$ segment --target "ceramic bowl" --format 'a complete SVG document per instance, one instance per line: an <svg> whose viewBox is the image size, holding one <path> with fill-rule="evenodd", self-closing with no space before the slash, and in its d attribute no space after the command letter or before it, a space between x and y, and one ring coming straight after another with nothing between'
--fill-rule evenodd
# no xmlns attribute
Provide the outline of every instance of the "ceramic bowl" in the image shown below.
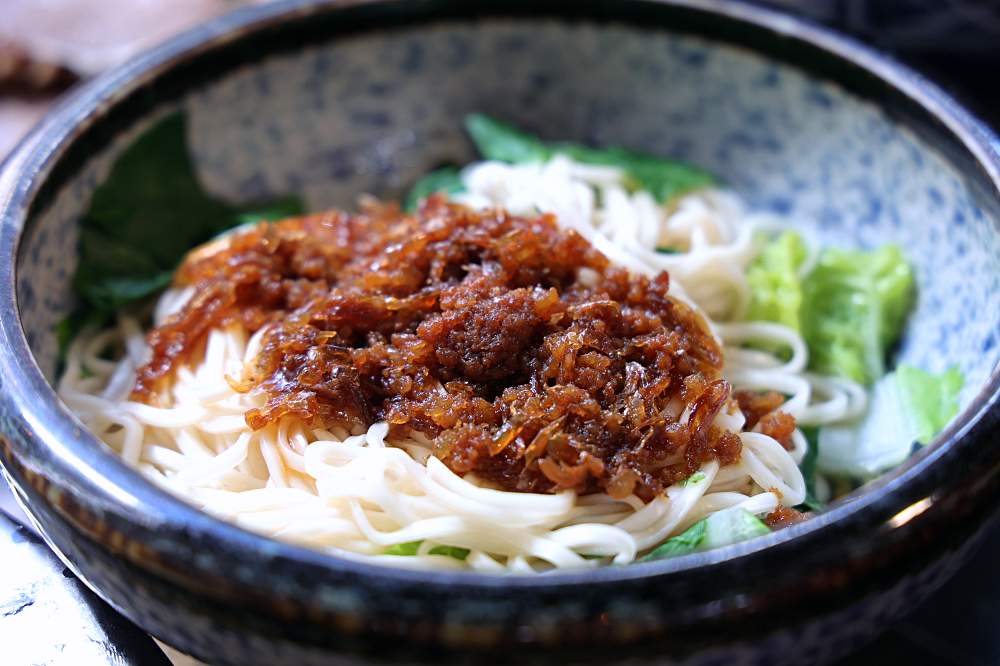
<svg viewBox="0 0 1000 666"><path fill-rule="evenodd" d="M155 636L213 664L429 663L597 663L786 664L822 662L853 648L926 596L961 563L1000 496L997 362L1000 355L1000 170L995 137L933 84L857 43L786 16L721 0L532 2L524 1L305 2L298 0L237 12L176 39L81 87L44 121L7 162L0 176L0 423L3 464L24 505L70 568L111 604ZM937 440L899 468L810 520L747 543L670 560L583 572L527 577L407 571L337 558L263 538L203 514L146 482L106 450L58 400L52 388L58 350L53 327L73 306L70 282L75 263L78 218L115 158L142 129L178 109L184 113L200 179L215 194L238 201L299 192L313 208L353 205L359 191L394 197L430 166L474 157L459 120L469 111L487 111L548 138L621 145L690 160L715 172L756 207L780 213L825 243L853 246L898 242L916 265L921 297L898 355L933 371L956 363L969 379L960 416Z"/></svg>

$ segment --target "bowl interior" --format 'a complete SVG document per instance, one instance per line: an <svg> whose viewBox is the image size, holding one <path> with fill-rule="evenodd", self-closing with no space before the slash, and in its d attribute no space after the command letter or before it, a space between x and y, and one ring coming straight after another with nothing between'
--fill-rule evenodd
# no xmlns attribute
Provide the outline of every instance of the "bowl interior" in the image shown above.
<svg viewBox="0 0 1000 666"><path fill-rule="evenodd" d="M17 296L28 341L45 375L53 380L57 365L56 324L74 307L71 284L76 255L77 221L117 155L154 120L180 108L187 116L190 146L202 181L212 192L237 202L293 193L302 194L311 208L352 207L359 192L395 197L426 170L442 162L464 163L475 157L461 127L462 115L476 110L496 115L548 138L619 145L689 160L718 174L754 207L777 213L822 244L867 247L897 242L918 270L919 301L898 353L901 359L936 372L957 364L967 378L963 403L975 395L1000 358L1000 239L996 201L977 191L967 174L932 144L871 103L797 69L743 49L700 38L621 24L495 18L447 21L349 36L259 59L199 83L137 122L116 127L110 140L81 164L45 206L36 209L26 228L18 256Z"/></svg>

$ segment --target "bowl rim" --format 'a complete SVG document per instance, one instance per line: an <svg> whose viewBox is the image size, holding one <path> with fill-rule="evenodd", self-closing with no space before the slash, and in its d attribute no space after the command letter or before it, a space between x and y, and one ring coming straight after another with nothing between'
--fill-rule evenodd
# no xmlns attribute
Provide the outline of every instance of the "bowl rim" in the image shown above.
<svg viewBox="0 0 1000 666"><path fill-rule="evenodd" d="M395 0L285 0L277 3L237 10L177 36L80 86L53 109L0 165L0 345L0 374L9 406L41 445L39 451L64 483L79 490L80 496L126 515L141 509L143 528L216 545L223 556L277 558L331 572L414 584L473 588L492 587L549 589L656 577L712 567L815 538L875 507L888 517L906 509L899 504L923 473L957 449L968 435L1000 402L1000 367L995 368L971 402L936 440L902 465L872 482L867 491L835 506L814 518L759 538L710 551L655 562L547 574L542 576L415 570L345 558L258 535L202 511L159 488L104 447L62 403L36 363L21 324L16 292L17 264L21 234L38 191L73 141L128 93L186 61L232 42L250 39L256 32L319 13L333 13L352 8L380 8L403 5ZM921 108L958 140L992 185L990 196L1000 198L1000 142L990 129L934 84L884 54L834 31L778 11L727 0L631 0L619 6L656 5L688 9L799 41L870 75ZM434 6L432 2L411 2L403 11L406 25L425 25ZM611 21L617 18L612 3L595 3L607 7ZM732 41L716 40L732 48Z"/></svg>

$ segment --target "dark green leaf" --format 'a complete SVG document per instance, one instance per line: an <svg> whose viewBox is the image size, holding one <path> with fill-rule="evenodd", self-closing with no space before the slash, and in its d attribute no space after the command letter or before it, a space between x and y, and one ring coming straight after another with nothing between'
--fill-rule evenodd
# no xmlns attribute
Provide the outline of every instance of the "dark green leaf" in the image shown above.
<svg viewBox="0 0 1000 666"><path fill-rule="evenodd" d="M474 113L465 117L465 127L483 158L487 159L513 163L540 162L548 160L553 154L550 148L538 139L511 126L483 114Z"/></svg>
<svg viewBox="0 0 1000 666"><path fill-rule="evenodd" d="M84 324L106 321L121 307L153 295L170 284L174 270L186 252L223 231L244 222L279 218L302 213L304 208L297 198L290 197L244 207L233 206L206 193L198 181L186 143L186 118L178 111L166 117L145 132L115 160L107 179L95 191L80 224L79 260L73 279L74 288L80 298L79 310L59 323L57 333L63 350Z"/></svg>
<svg viewBox="0 0 1000 666"><path fill-rule="evenodd" d="M482 114L470 114L465 121L466 128L480 153L485 159L516 163L543 162L560 152L581 163L618 167L626 173L632 190L648 190L657 201L664 203L681 194L718 183L716 178L706 171L682 162L644 154L617 147L597 149L566 142L548 144L511 126Z"/></svg>
<svg viewBox="0 0 1000 666"><path fill-rule="evenodd" d="M77 277L74 283L80 296L99 311L110 312L129 304L155 294L168 286L172 282L173 272L168 270L146 275L140 275L135 277L103 276L95 276L90 273L90 268L78 272Z"/></svg>
<svg viewBox="0 0 1000 666"><path fill-rule="evenodd" d="M647 190L658 202L665 203L682 194L716 184L716 178L708 172L689 164L678 161L644 154L617 147L596 149L569 143L557 143L552 148L553 154L562 153L579 162L587 164L618 167L627 174L631 190Z"/></svg>
<svg viewBox="0 0 1000 666"><path fill-rule="evenodd" d="M465 187L460 177L458 168L452 167L443 167L430 172L418 180L412 187L404 201L404 210L411 212L416 211L419 202L434 193L452 194L464 191Z"/></svg>
<svg viewBox="0 0 1000 666"><path fill-rule="evenodd" d="M819 426L804 426L799 428L809 443L808 450L799 466L806 484L806 499L796 508L802 511L820 511L825 507L815 496L815 487L817 471L816 467L819 451Z"/></svg>
<svg viewBox="0 0 1000 666"><path fill-rule="evenodd" d="M702 519L680 534L668 540L644 557L641 561L647 561L679 556L694 552L700 548L705 537L706 529L706 519Z"/></svg>
<svg viewBox="0 0 1000 666"><path fill-rule="evenodd" d="M816 469L816 464L819 452L818 446L819 438L819 426L804 426L800 428L808 443L808 451L799 465L801 471L804 477L807 491L811 494L815 492Z"/></svg>
<svg viewBox="0 0 1000 666"><path fill-rule="evenodd" d="M821 512L826 506L812 494L807 492L806 496L802 503L801 503L794 508L802 512Z"/></svg>
<svg viewBox="0 0 1000 666"><path fill-rule="evenodd" d="M683 250L674 247L666 246L660 246L656 248L656 252L661 254L674 255L683 253Z"/></svg>
<svg viewBox="0 0 1000 666"><path fill-rule="evenodd" d="M161 269L172 269L183 254L194 246L233 224L236 209L204 192L197 179L186 143L186 116L178 111L168 116L146 131L117 159L104 183L97 188L82 222L82 228L100 231L106 237L143 252Z"/></svg>

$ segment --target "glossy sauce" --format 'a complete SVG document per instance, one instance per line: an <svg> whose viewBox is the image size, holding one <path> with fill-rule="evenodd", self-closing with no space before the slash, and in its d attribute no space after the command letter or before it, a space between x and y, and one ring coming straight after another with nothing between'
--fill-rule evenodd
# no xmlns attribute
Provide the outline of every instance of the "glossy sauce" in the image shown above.
<svg viewBox="0 0 1000 666"><path fill-rule="evenodd" d="M139 371L133 397L153 403L177 367L198 353L209 330L237 322L251 333L265 326L261 351L234 388L263 393L265 405L246 414L247 425L256 430L289 416L319 428L339 426L356 432L380 420L389 422L394 438L417 433L433 440L434 452L450 469L507 490L549 492L570 488L584 493L603 491L620 498L633 492L647 501L714 458L727 465L740 457L740 437L712 424L720 410L736 408L729 384L722 379L723 353L700 314L668 294L669 278L665 271L651 280L614 266L576 232L560 229L551 215L519 217L498 210L476 212L431 196L416 215L401 214L396 206L370 203L357 215L333 212L259 225L192 252L177 272L176 287L193 286L195 295L182 310L149 333L153 359ZM789 438L788 419L773 416L772 397L742 396L753 422Z"/></svg>

